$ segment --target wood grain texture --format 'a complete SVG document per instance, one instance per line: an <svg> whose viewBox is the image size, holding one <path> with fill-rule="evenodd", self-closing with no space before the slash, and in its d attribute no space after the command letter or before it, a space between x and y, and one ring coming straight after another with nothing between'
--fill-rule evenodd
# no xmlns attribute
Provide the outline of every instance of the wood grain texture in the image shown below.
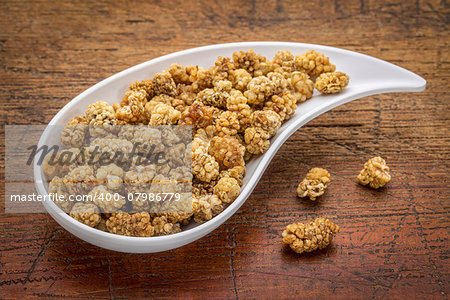
<svg viewBox="0 0 450 300"><path fill-rule="evenodd" d="M446 0L388 1L363 0L305 1L151 1L18 1L0 1L0 95L2 124L45 124L72 98L98 81L126 68L161 55L193 47L224 42L274 40L323 44L361 52L392 62L419 74L427 80L427 91L420 93L397 93L367 97L332 110L303 127L288 140L273 160L254 192L241 209L221 227L202 239L184 247L163 253L144 255L123 254L100 249L84 242L66 232L49 215L0 215L0 298L113 298L117 299L156 298L280 298L386 299L411 298L447 299L450 291L449 232L450 193L449 188L450 129L449 64L449 6ZM327 216L342 228L330 248L313 254L295 255L280 243L281 230L290 222L311 220L318 216ZM386 188L376 191L359 186L355 178L365 161L376 154L386 158L394 177ZM326 167L332 175L332 183L324 196L314 203L296 198L296 184L314 166Z"/></svg>

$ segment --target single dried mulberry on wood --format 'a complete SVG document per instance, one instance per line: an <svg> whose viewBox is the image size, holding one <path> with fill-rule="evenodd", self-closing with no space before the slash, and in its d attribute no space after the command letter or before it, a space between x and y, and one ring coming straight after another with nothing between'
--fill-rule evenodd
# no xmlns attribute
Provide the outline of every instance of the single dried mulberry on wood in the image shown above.
<svg viewBox="0 0 450 300"><path fill-rule="evenodd" d="M334 237L339 231L339 226L335 224L328 219L324 218L316 218L313 222L305 223L295 223L288 225L282 234L282 239L283 243L289 245L292 250L298 253L310 252L328 247Z"/></svg>
<svg viewBox="0 0 450 300"><path fill-rule="evenodd" d="M330 175L328 171L322 168L312 168L307 174L303 181L299 184L297 189L297 193L299 197L308 197L314 201L318 197L324 194L325 190L330 182Z"/></svg>
<svg viewBox="0 0 450 300"><path fill-rule="evenodd" d="M363 185L369 184L369 186L376 189L385 186L386 183L390 181L391 177L389 172L390 170L386 163L384 159L378 156L379 157L372 157L369 161L365 163L364 167L361 171L357 178L359 183Z"/></svg>

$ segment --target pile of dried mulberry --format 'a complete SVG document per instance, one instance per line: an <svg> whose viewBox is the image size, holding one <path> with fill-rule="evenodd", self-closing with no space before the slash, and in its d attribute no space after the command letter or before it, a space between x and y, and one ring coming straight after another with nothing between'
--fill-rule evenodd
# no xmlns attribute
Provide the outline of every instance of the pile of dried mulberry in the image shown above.
<svg viewBox="0 0 450 300"><path fill-rule="evenodd" d="M170 163L164 166L157 166L153 164L139 165L134 161L129 169L113 163L105 165L96 164L87 166L80 163L59 169L49 164L44 165L44 171L50 183L49 190L65 195L73 193L112 198L116 193L120 196L114 201L95 200L83 205L74 205L64 202L59 207L84 224L113 233L132 236L150 236L177 233L191 220L202 223L209 220L218 214L238 197L243 183L246 162L253 156L266 152L270 146L270 139L275 135L282 124L294 114L298 104L312 97L314 86L323 93L333 93L345 88L349 77L342 73L333 73L336 68L324 55L312 50L297 56L286 50L277 52L272 60L250 50L233 53L231 58L219 57L211 68L174 64L152 78L132 83L120 102L111 105L101 100L89 105L84 116L77 116L65 126L61 136L62 145L75 151L90 141L89 153L86 158L97 155L91 150L98 148L102 151L123 152L125 160L135 144L138 151L146 150L153 142L170 157ZM173 215L169 213L155 213L149 205L141 201L134 201L131 206L125 198L125 194L153 191L152 187L148 189L155 181L163 182L177 179L178 183L167 186L161 190L175 189L188 184L192 184L192 198L190 212ZM181 143L176 131L168 132L142 128L148 125L190 125L193 131L189 145ZM320 195L328 183L325 175L315 178L310 178L302 187L302 195L314 198ZM187 172L190 177L188 183L179 181ZM124 128L120 125L143 125ZM121 211L127 206L131 211ZM192 169L186 168L186 164L192 165Z"/></svg>

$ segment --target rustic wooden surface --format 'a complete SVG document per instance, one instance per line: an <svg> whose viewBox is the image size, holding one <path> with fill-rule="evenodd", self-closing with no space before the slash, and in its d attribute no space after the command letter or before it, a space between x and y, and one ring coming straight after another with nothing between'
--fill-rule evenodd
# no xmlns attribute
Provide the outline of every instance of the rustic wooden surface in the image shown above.
<svg viewBox="0 0 450 300"><path fill-rule="evenodd" d="M224 42L270 40L317 43L359 51L397 64L423 76L428 82L426 91L419 93L398 93L367 97L340 107L319 117L301 129L290 138L275 157L252 195L241 209L221 227L199 241L173 251L146 255L123 254L104 250L83 242L65 231L48 215L0 215L0 298L154 298L377 298L447 298L449 291L449 159L450 99L448 95L449 77L449 6L447 1L377 1L373 0L297 1L154 1L150 4L143 1L0 1L0 91L2 124L45 124L72 98L93 84L123 69L164 54L193 47ZM327 216L340 225L341 231L329 249L313 254L295 255L280 243L280 233L289 222L311 220L318 216ZM295 193L298 180L313 166L324 166L332 173L332 183L325 195L315 203L297 199ZM376 155L385 157L392 170L393 179L385 189L375 191L359 186L354 180L365 160Z"/></svg>

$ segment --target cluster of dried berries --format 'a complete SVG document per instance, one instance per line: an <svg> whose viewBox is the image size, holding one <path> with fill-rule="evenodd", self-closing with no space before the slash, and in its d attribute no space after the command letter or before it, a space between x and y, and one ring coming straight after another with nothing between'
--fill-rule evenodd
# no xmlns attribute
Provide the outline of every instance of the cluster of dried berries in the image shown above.
<svg viewBox="0 0 450 300"><path fill-rule="evenodd" d="M124 199L111 203L97 203L97 210L90 206L86 214L79 213L79 208L70 215L86 224L118 234L137 236L148 236L175 233L192 218L196 222L205 222L221 212L226 205L234 201L239 195L245 173L245 164L252 156L266 152L270 145L270 141L282 124L294 114L298 104L312 97L315 83L317 88L324 93L338 92L336 84L342 89L348 82L341 73L334 73L335 67L325 56L312 50L297 56L286 50L278 51L272 60L249 50L232 53L232 58L219 57L211 68L205 69L198 66L182 66L176 63L152 78L130 84L128 91L120 102L112 105L99 101L89 105L84 116L76 117L68 123L62 134L62 145L75 150L89 138L99 139L93 144L107 150L128 149L133 145L111 136L111 132L116 130L117 125L191 125L193 129L192 150L192 214L176 217L151 213L145 204L133 203L136 207L133 213L102 214L103 209L112 205L118 210ZM135 182L145 183L156 179L163 180L170 175L183 174L183 170L173 171L178 167L175 163L164 169L160 169L149 166L136 166L128 171L120 170L114 166L69 168L64 175L48 166L46 173L52 179L49 190L67 193L82 192L106 195L116 191L122 184L128 192L138 192L143 187ZM159 138L156 133L135 131L137 132L112 132L122 137L145 143ZM179 147L175 144L165 145L172 156L185 164L187 147ZM89 179L80 184L71 184L72 181L80 180L83 174ZM92 180L99 180L103 182L101 186L91 184ZM63 208L69 213L72 208L62 203ZM102 218L97 222L96 214L100 214Z"/></svg>
<svg viewBox="0 0 450 300"><path fill-rule="evenodd" d="M191 150L192 134L189 128L178 126L157 127L153 126L116 126L116 119L110 119L108 105L102 101L89 106L85 117L76 117L65 126L61 134L62 145L69 147L46 157L43 164L43 170L49 182L49 193L57 194L61 198L55 202L61 209L83 224L108 232L134 236L148 236L163 235L178 232L183 224L192 217L192 208L191 199L179 203L177 209L162 211L157 205L147 201L130 201L129 195L138 196L134 193L153 193L164 192L190 194L183 184L192 182L191 164ZM165 164L158 164L153 161L136 162L144 157L128 157L136 144L138 151L152 145L157 145L161 150L165 150ZM102 154L115 155L120 153L124 155L120 160L109 163L101 163ZM72 196L87 196L82 200ZM106 113L102 113L99 107L105 108ZM98 122L102 125L87 125ZM75 148L75 142L79 148Z"/></svg>
<svg viewBox="0 0 450 300"><path fill-rule="evenodd" d="M332 238L339 232L339 227L327 219L322 218L318 218L314 221L306 224L296 223L288 225L282 234L283 243L287 244L297 253L309 252L327 247L330 243ZM388 167L384 159L378 156L370 159L364 166L357 178L358 182L363 185L368 185L372 188L376 189L384 186L391 178ZM312 168L298 186L297 193L299 197L308 197L313 201L318 197L322 195L330 182L330 175L327 170L320 168Z"/></svg>

